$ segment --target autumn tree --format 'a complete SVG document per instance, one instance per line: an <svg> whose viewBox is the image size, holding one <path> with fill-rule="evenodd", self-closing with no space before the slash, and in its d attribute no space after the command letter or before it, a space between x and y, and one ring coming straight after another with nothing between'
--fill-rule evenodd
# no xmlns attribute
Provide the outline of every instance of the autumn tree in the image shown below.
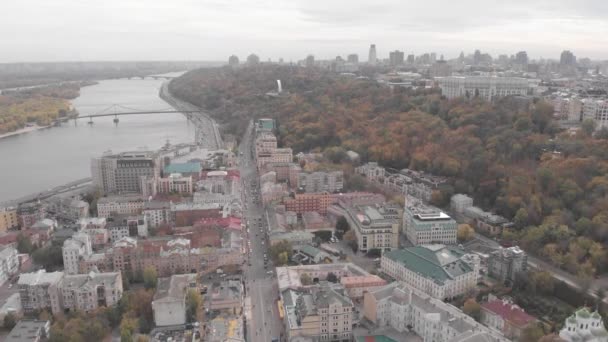
<svg viewBox="0 0 608 342"><path fill-rule="evenodd" d="M310 285L312 284L312 280L309 274L305 273L300 276L300 280L301 284L305 286Z"/></svg>
<svg viewBox="0 0 608 342"><path fill-rule="evenodd" d="M458 227L457 235L458 241L463 242L465 242L470 240L474 238L475 234L475 230L468 224L459 224Z"/></svg>
<svg viewBox="0 0 608 342"><path fill-rule="evenodd" d="M470 298L465 301L463 308L463 312L478 321L480 320L481 311L481 307L474 298Z"/></svg>
<svg viewBox="0 0 608 342"><path fill-rule="evenodd" d="M197 321L198 314L202 304L202 299L200 293L195 289L189 289L187 293L186 300L186 316L188 322L193 322Z"/></svg>
<svg viewBox="0 0 608 342"><path fill-rule="evenodd" d="M157 271L155 267L149 266L144 269L143 273L143 277L144 285L146 289L151 289L156 288L158 280L158 275Z"/></svg>

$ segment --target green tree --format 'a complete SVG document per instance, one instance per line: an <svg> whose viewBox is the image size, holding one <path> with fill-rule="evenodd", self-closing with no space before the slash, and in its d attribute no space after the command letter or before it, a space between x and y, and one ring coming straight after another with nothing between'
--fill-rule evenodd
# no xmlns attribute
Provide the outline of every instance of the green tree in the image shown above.
<svg viewBox="0 0 608 342"><path fill-rule="evenodd" d="M581 124L582 133L583 132L586 136L592 136L592 135L595 130L596 126L596 122L592 119L587 118L586 120L585 118Z"/></svg>
<svg viewBox="0 0 608 342"><path fill-rule="evenodd" d="M476 298L470 298L465 301L463 308L463 312L478 321L480 320L481 308L480 304L474 299Z"/></svg>
<svg viewBox="0 0 608 342"><path fill-rule="evenodd" d="M350 224L349 226L348 222L345 217L341 216L336 220L335 233L336 237L341 240L346 232L350 229Z"/></svg>
<svg viewBox="0 0 608 342"><path fill-rule="evenodd" d="M145 268L143 273L144 287L147 289L151 289L156 288L158 280L158 275L155 267L150 266Z"/></svg>
<svg viewBox="0 0 608 342"><path fill-rule="evenodd" d="M522 208L518 209L514 218L514 223L517 228L521 229L527 226L528 222L528 212L525 208Z"/></svg>
<svg viewBox="0 0 608 342"><path fill-rule="evenodd" d="M195 289L189 289L187 293L186 302L186 308L187 306L186 312L187 322L193 322L197 321L198 314L202 304L202 299L200 293Z"/></svg>
<svg viewBox="0 0 608 342"><path fill-rule="evenodd" d="M19 233L17 237L17 249L19 253L23 253L30 254L34 248L29 238L25 236L21 233Z"/></svg>
<svg viewBox="0 0 608 342"><path fill-rule="evenodd" d="M306 273L305 273L300 276L300 280L301 284L305 286L310 285L312 284L312 280L310 276Z"/></svg>
<svg viewBox="0 0 608 342"><path fill-rule="evenodd" d="M524 342L538 342L545 334L544 328L541 322L536 324L531 324L529 325L523 330L519 341Z"/></svg>
<svg viewBox="0 0 608 342"><path fill-rule="evenodd" d="M293 249L291 243L285 240L284 240L277 243L269 248L270 257L276 265L283 265L287 264L293 253Z"/></svg>
<svg viewBox="0 0 608 342"><path fill-rule="evenodd" d="M336 283L338 282L338 278L333 272L329 272L326 279L329 282Z"/></svg>

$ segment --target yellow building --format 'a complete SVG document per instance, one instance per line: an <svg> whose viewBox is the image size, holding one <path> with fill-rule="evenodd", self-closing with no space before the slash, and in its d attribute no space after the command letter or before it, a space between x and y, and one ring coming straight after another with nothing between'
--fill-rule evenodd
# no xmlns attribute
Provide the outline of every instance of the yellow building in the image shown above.
<svg viewBox="0 0 608 342"><path fill-rule="evenodd" d="M18 227L18 218L16 208L8 207L10 208L0 208L0 233L4 233L9 229Z"/></svg>

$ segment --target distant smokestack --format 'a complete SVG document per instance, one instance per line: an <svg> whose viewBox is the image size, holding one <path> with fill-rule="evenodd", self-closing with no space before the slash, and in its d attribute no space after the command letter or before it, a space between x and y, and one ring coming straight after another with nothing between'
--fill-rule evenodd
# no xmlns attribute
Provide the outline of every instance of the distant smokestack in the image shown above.
<svg viewBox="0 0 608 342"><path fill-rule="evenodd" d="M282 87L281 80L277 80L278 89L278 93L282 93Z"/></svg>

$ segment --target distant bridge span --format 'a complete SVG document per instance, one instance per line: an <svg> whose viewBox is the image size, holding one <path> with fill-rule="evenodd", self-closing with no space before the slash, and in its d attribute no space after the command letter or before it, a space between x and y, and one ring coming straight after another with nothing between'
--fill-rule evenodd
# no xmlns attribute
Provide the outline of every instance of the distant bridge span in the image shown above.
<svg viewBox="0 0 608 342"><path fill-rule="evenodd" d="M180 113L187 114L200 113L200 111L179 111L171 110L161 111L155 110L157 111L140 111L126 112L108 113L100 114L84 115L80 115L73 119L90 119L100 117L120 116L125 115L138 115L155 114L159 114Z"/></svg>

